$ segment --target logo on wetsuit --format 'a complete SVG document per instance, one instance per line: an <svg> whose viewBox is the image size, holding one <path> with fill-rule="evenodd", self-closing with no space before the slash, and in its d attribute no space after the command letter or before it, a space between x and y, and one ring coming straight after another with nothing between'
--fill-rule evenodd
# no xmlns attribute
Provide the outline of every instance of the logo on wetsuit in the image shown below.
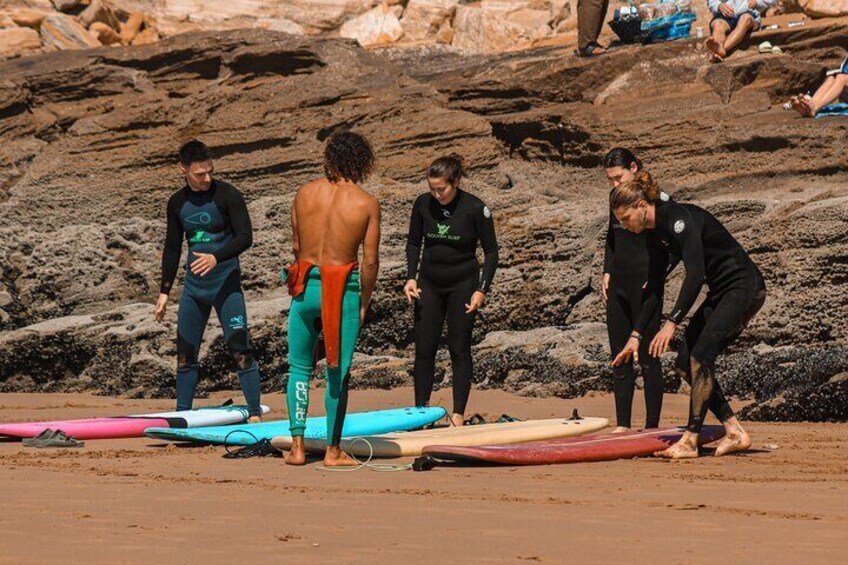
<svg viewBox="0 0 848 565"><path fill-rule="evenodd" d="M185 218L185 222L193 225L202 226L207 226L211 224L212 218L210 212L199 212Z"/></svg>
<svg viewBox="0 0 848 565"><path fill-rule="evenodd" d="M427 237L431 239L439 239L443 240L456 241L460 239L460 236L456 235L451 235L448 233L450 230L450 225L446 224L436 223L438 233L428 233Z"/></svg>
<svg viewBox="0 0 848 565"><path fill-rule="evenodd" d="M229 322L230 329L235 330L244 329L245 325L245 319L243 315L238 315L231 318Z"/></svg>
<svg viewBox="0 0 848 565"><path fill-rule="evenodd" d="M685 223L683 220L679 220L674 223L674 224L673 228L675 233L679 234L683 232L685 228Z"/></svg>
<svg viewBox="0 0 848 565"><path fill-rule="evenodd" d="M301 421L305 421L307 416L308 396L308 383L304 382L297 382L295 385L296 392L295 393L296 405L295 416L295 420Z"/></svg>
<svg viewBox="0 0 848 565"><path fill-rule="evenodd" d="M192 235L188 242L192 244L203 243L208 243L213 241L212 237L206 232L202 230L198 230Z"/></svg>

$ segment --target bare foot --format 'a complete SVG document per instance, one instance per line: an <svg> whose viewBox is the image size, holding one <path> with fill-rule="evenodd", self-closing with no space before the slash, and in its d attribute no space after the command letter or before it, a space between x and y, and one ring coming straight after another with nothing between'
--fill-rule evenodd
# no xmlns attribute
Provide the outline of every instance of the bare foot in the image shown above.
<svg viewBox="0 0 848 565"><path fill-rule="evenodd" d="M336 467L357 466L361 464L343 451L337 446L328 446L325 454L324 465L328 467Z"/></svg>
<svg viewBox="0 0 848 565"><path fill-rule="evenodd" d="M696 458L699 456L697 442L697 435L687 431L682 438L678 442L666 449L661 451L655 452L653 456L670 459L683 459Z"/></svg>
<svg viewBox="0 0 848 565"><path fill-rule="evenodd" d="M805 96L801 96L798 101L800 106L803 111L802 115L806 117L814 117L817 111L814 107L812 103L811 99Z"/></svg>
<svg viewBox="0 0 848 565"><path fill-rule="evenodd" d="M450 415L451 425L459 427L464 425L464 415L455 413Z"/></svg>
<svg viewBox="0 0 848 565"><path fill-rule="evenodd" d="M750 437L745 431L739 428L732 433L727 434L718 445L714 454L716 456L723 456L732 453L747 450L752 444Z"/></svg>
<svg viewBox="0 0 848 565"><path fill-rule="evenodd" d="M726 58L727 54L722 44L712 37L709 37L705 42L705 46L712 54L712 60L715 62L721 62Z"/></svg>
<svg viewBox="0 0 848 565"><path fill-rule="evenodd" d="M801 104L800 97L796 96L790 99L790 103L792 108L798 112L802 117L809 117L803 105Z"/></svg>
<svg viewBox="0 0 848 565"><path fill-rule="evenodd" d="M305 465L306 461L305 445L302 436L294 436L289 453L285 456L285 464L299 466Z"/></svg>
<svg viewBox="0 0 848 565"><path fill-rule="evenodd" d="M260 416L252 416L248 418L247 423L252 424L261 423L262 421L262 417Z"/></svg>
<svg viewBox="0 0 848 565"><path fill-rule="evenodd" d="M614 434L618 434L630 431L630 428L621 426L617 426L612 432L609 433Z"/></svg>

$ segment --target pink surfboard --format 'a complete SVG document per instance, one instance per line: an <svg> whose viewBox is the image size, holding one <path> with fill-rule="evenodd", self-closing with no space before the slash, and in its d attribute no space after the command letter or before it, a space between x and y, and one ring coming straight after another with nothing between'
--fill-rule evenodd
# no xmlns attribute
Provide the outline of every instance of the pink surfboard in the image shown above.
<svg viewBox="0 0 848 565"><path fill-rule="evenodd" d="M143 437L145 429L153 427L184 428L217 425L237 424L246 421L248 417L247 406L225 405L198 409L189 411L157 413L114 417L0 424L0 436L21 439L35 437L47 429L60 430L72 437L81 440ZM263 404L262 409L264 415L271 410Z"/></svg>
<svg viewBox="0 0 848 565"><path fill-rule="evenodd" d="M607 461L638 457L651 456L654 452L663 450L679 440L685 428L668 428L670 429L635 431L618 434L607 434L555 439L521 444L480 446L476 447L442 446L435 445L424 447L422 454L443 461L490 463L509 465L535 465ZM704 426L698 442L702 445L721 439L725 434L723 426Z"/></svg>

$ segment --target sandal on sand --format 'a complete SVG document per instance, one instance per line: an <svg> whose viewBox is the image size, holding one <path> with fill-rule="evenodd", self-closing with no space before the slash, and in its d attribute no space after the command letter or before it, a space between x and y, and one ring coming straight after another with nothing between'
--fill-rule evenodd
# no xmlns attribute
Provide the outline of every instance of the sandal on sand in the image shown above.
<svg viewBox="0 0 848 565"><path fill-rule="evenodd" d="M501 423L518 422L522 421L522 419L510 416L506 414L502 414L496 421L496 423Z"/></svg>
<svg viewBox="0 0 848 565"><path fill-rule="evenodd" d="M237 459L257 457L265 457L269 456L276 457L282 457L282 452L273 446L268 439L263 439L255 443L232 451L228 451L221 457L229 459Z"/></svg>
<svg viewBox="0 0 848 565"><path fill-rule="evenodd" d="M765 41L758 45L758 52L762 54L768 54L772 53L773 49L773 45L768 41Z"/></svg>
<svg viewBox="0 0 848 565"><path fill-rule="evenodd" d="M46 429L36 437L23 440L23 445L27 447L46 448L76 448L84 446L84 442L75 439L69 436L60 430L56 430Z"/></svg>

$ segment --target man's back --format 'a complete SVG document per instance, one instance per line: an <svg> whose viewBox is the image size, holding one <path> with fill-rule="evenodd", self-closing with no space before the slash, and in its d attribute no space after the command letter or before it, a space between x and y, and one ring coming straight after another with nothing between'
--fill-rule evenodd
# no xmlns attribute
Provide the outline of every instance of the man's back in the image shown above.
<svg viewBox="0 0 848 565"><path fill-rule="evenodd" d="M376 199L352 182L344 181L332 183L326 179L320 179L307 184L299 190L293 205L292 219L295 251L298 259L310 262L317 265L343 265L357 260L359 246L366 238L369 226L379 209Z"/></svg>

